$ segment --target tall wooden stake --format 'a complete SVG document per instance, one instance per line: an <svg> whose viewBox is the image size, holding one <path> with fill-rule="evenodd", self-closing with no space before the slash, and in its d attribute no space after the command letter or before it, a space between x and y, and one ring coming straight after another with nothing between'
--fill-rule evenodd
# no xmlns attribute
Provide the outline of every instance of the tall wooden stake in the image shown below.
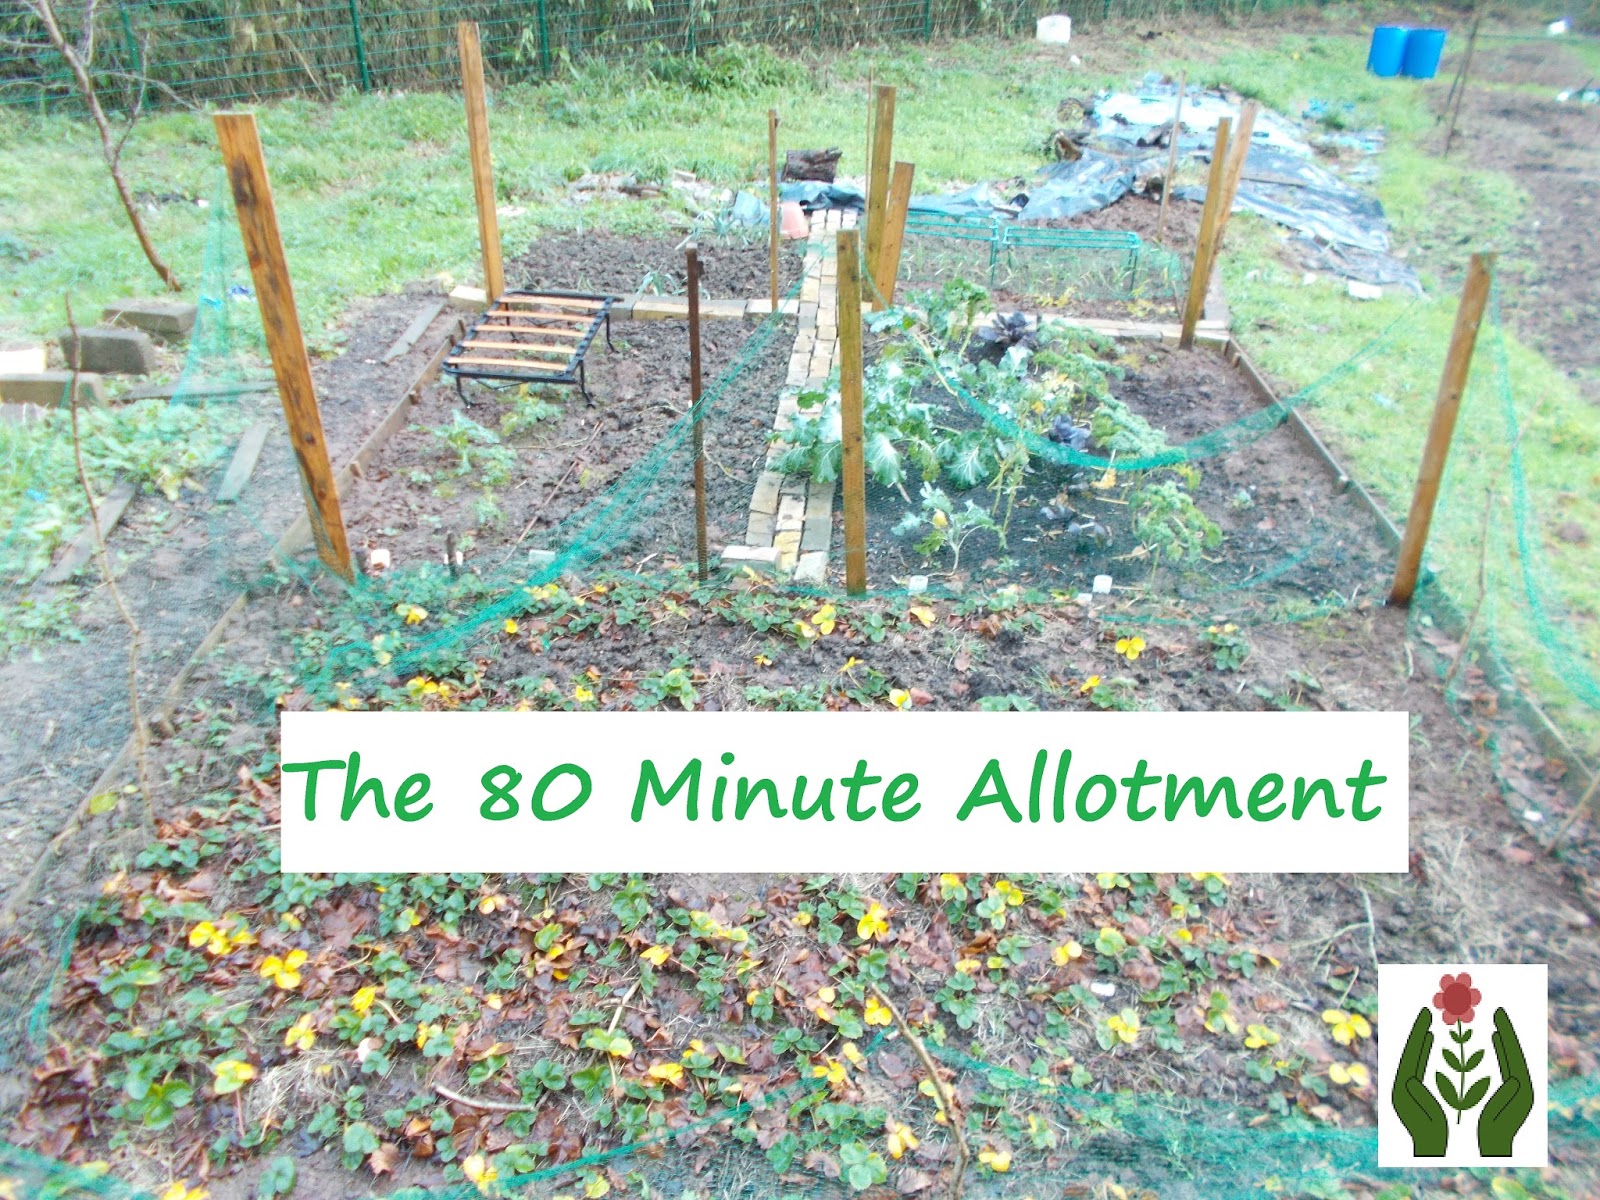
<svg viewBox="0 0 1600 1200"><path fill-rule="evenodd" d="M876 283L885 304L893 304L895 294L914 175L914 164L897 162L894 166L886 210L884 240L880 258L880 278Z"/></svg>
<svg viewBox="0 0 1600 1200"><path fill-rule="evenodd" d="M1191 274L1191 283L1184 311L1179 347L1186 349L1192 347L1197 323L1203 310L1205 297L1209 285L1218 219L1218 211L1224 204L1224 175L1231 123L1229 118L1223 117L1218 122L1209 172L1196 252Z"/></svg>
<svg viewBox="0 0 1600 1200"><path fill-rule="evenodd" d="M1437 496L1467 380L1476 339L1489 293L1495 254L1474 254L1470 261L1437 394L1436 403L1425 442L1422 461L1399 552L1389 601L1390 605L1407 606L1413 598Z"/></svg>
<svg viewBox="0 0 1600 1200"><path fill-rule="evenodd" d="M867 586L866 551L864 424L860 250L858 230L841 230L837 236L837 326L840 356L842 480L844 516L844 555L847 590L854 595L864 592Z"/></svg>
<svg viewBox="0 0 1600 1200"><path fill-rule="evenodd" d="M697 244L691 241L686 248L686 263L690 365L696 551L699 580L704 581L708 578L708 549L704 438L701 414L699 408L702 391L700 324L700 267Z"/></svg>
<svg viewBox="0 0 1600 1200"><path fill-rule="evenodd" d="M1225 231L1242 178L1253 133L1253 127L1260 108L1256 101L1249 101L1243 107L1238 129L1232 138L1224 180L1224 201L1217 215L1217 227L1213 249L1213 256L1220 251Z"/></svg>
<svg viewBox="0 0 1600 1200"><path fill-rule="evenodd" d="M354 575L339 498L322 425L255 119L252 114L218 113L214 120L257 296L263 328L302 481L310 524L321 561L343 578L353 581Z"/></svg>
<svg viewBox="0 0 1600 1200"><path fill-rule="evenodd" d="M492 162L490 151L484 76L478 29L476 22L463 21L457 24L462 83L466 107L470 154L487 300L492 305L505 291Z"/></svg>
<svg viewBox="0 0 1600 1200"><path fill-rule="evenodd" d="M881 296L883 285L886 281L882 271L881 259L884 240L893 136L896 89L888 85L881 85L877 88L867 204L866 267L876 290L871 298L874 309L883 307Z"/></svg>
<svg viewBox="0 0 1600 1200"><path fill-rule="evenodd" d="M1169 199L1175 180L1183 104L1186 88L1186 70L1180 74L1172 131L1169 142L1169 155L1158 215L1156 242L1164 244L1164 232Z"/></svg>
<svg viewBox="0 0 1600 1200"><path fill-rule="evenodd" d="M780 206L779 193L777 132L779 123L777 109L769 109L769 263L771 312L775 313L779 311Z"/></svg>
<svg viewBox="0 0 1600 1200"><path fill-rule="evenodd" d="M1443 155L1448 156L1462 105L1482 16L1482 7L1480 3L1474 18L1465 55L1452 86L1447 102L1450 113L1443 149Z"/></svg>

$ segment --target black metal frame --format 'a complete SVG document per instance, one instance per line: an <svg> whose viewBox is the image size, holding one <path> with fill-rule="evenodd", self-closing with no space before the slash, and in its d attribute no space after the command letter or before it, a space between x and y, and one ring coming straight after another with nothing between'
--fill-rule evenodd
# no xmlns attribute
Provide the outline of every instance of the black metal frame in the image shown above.
<svg viewBox="0 0 1600 1200"><path fill-rule="evenodd" d="M615 350L611 337L611 307L618 300L617 296L546 289L512 289L495 298L471 324L446 357L442 372L455 378L458 393L465 402L463 379L500 380L524 383L564 384L578 387L587 402L592 405L594 401L586 386L585 357L595 336L604 326L607 349ZM495 314L491 311L508 297L541 298L599 301L602 307L590 312L588 325L580 339L574 341L567 369L561 372L533 370L520 371L515 368L451 364L448 359L471 352L467 343L478 338L481 333L491 331L512 336L537 334L538 330L513 330L492 321L509 314ZM582 312L573 312L571 319L574 325L585 316Z"/></svg>

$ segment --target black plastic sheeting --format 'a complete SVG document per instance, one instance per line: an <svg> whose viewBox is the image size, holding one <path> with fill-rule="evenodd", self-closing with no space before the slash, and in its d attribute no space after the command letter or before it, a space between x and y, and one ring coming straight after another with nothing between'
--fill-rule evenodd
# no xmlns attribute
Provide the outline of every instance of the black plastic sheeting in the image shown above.
<svg viewBox="0 0 1600 1200"><path fill-rule="evenodd" d="M1373 196L1349 184L1308 157L1260 144L1251 144L1233 207L1234 211L1250 211L1298 232L1306 250L1324 269L1375 284L1401 285L1418 292L1422 291L1412 268L1390 254L1389 228L1381 203ZM1174 188L1174 197L1203 203L1207 190L1203 186Z"/></svg>
<svg viewBox="0 0 1600 1200"><path fill-rule="evenodd" d="M1014 218L1020 222L1067 219L1109 206L1134 188L1135 166L1127 160L1089 149L1078 160L1058 162L1043 170L1034 189L1015 198L1021 202ZM979 184L951 195L913 197L909 211L935 213L952 216L976 216L1011 215L1009 209L997 210L991 198L991 185Z"/></svg>

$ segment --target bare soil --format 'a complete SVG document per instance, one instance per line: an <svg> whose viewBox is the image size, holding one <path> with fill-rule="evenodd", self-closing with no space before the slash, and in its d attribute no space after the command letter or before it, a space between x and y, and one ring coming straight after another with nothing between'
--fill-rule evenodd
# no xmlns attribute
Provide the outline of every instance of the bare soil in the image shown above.
<svg viewBox="0 0 1600 1200"><path fill-rule="evenodd" d="M1474 166L1504 171L1528 192L1527 231L1535 253L1502 263L1515 284L1502 289L1507 311L1519 331L1571 374L1588 400L1600 404L1600 280L1600 105L1557 101L1557 92L1594 84L1583 61L1556 42L1481 44L1475 54L1451 152L1466 155ZM1448 85L1433 89L1442 113ZM1455 63L1447 59L1440 77L1452 76Z"/></svg>

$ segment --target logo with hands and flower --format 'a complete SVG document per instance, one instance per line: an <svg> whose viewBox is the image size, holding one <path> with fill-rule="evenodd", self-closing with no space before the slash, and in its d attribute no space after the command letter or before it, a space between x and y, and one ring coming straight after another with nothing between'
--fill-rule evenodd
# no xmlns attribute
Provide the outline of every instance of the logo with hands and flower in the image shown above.
<svg viewBox="0 0 1600 1200"><path fill-rule="evenodd" d="M1505 1006L1496 1006L1488 1023L1479 1019L1485 993L1475 983L1472 971L1446 971L1439 975L1430 1002L1417 1011L1394 1072L1389 1093L1394 1112L1410 1138L1412 1157L1419 1159L1455 1159L1471 1154L1472 1144L1464 1138L1452 1153L1451 1144L1456 1128L1472 1123L1478 1157L1489 1161L1512 1158L1516 1141L1534 1107L1537 1091L1519 1034ZM1493 1070L1485 1063L1490 1049L1493 1054ZM1487 968L1491 971L1528 968Z"/></svg>

